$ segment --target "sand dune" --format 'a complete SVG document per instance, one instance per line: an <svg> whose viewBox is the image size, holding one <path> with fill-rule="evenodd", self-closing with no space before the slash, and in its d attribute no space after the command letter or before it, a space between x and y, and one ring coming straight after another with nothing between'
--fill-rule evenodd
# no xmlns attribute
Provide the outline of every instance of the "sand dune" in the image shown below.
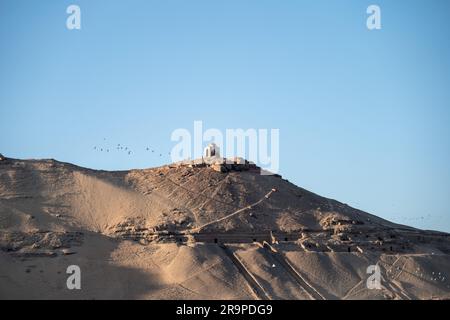
<svg viewBox="0 0 450 320"><path fill-rule="evenodd" d="M252 170L217 172L206 166L170 165L151 169L110 172L87 169L53 160L20 160L7 158L0 162L0 298L73 299L396 299L450 299L450 249L449 234L417 229L393 223L298 187L278 176L263 176ZM69 290L66 285L68 265L78 265L82 273L82 290ZM366 284L368 278L367 267L378 264L381 271L381 289L369 289Z"/></svg>

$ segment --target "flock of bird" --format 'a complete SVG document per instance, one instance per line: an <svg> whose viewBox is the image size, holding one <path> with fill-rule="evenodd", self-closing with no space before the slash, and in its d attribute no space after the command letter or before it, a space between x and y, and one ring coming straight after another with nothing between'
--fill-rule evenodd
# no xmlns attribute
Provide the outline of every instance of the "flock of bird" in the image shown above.
<svg viewBox="0 0 450 320"><path fill-rule="evenodd" d="M96 151L109 153L111 151L116 150L120 152L122 151L129 155L133 155L133 151L129 147L122 145L119 143L113 147L109 147L95 146L92 148ZM166 153L158 152L154 148L150 147L146 147L145 150L146 152L150 152L157 155L159 154L159 157L161 157ZM171 152L168 152L169 157L170 156ZM104 141L106 141L106 138L104 138Z"/></svg>

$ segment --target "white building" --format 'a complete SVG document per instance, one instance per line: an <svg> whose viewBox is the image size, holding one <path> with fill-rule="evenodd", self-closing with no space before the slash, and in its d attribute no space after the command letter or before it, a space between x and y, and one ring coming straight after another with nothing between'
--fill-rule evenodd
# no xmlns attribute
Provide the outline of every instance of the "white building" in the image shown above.
<svg viewBox="0 0 450 320"><path fill-rule="evenodd" d="M204 156L207 157L220 157L220 148L214 143L210 143L204 150Z"/></svg>

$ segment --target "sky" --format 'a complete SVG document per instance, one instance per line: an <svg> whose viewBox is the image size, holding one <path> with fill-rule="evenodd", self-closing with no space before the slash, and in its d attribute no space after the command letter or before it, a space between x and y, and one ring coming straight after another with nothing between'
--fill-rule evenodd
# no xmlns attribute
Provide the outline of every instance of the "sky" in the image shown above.
<svg viewBox="0 0 450 320"><path fill-rule="evenodd" d="M259 0L176 0L158 1L44 0L38 1L0 0L0 154L15 158L51 158L91 168L110 170L154 167L170 162L169 152L175 146L170 134L179 127L193 131L194 120L203 121L203 128L234 129L280 129L279 174L299 186L392 221L420 228L450 232L450 2L446 0L415 1ZM66 8L73 3L81 8L81 30L68 30ZM381 10L381 30L369 30L366 25L368 5L377 4ZM131 153L116 149L118 144L127 147Z"/></svg>

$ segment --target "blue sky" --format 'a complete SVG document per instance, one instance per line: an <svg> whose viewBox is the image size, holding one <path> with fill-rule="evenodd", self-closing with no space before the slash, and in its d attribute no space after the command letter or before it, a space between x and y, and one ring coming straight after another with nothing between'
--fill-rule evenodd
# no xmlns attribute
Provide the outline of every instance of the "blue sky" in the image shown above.
<svg viewBox="0 0 450 320"><path fill-rule="evenodd" d="M450 232L450 40L450 2L446 0L418 1L289 1L245 0L101 1L97 0L45 1L0 0L0 152L7 156L21 158L53 158L92 168L121 169L150 167L164 164L170 160L167 154L175 144L170 139L171 132L178 128L193 129L193 120L202 120L205 128L280 128L280 173L295 184L396 222L423 228ZM369 31L366 27L366 9L371 3L381 6L382 30ZM81 7L81 30L67 30L66 25L66 9L72 3ZM119 143L134 151L130 156L113 148ZM112 149L109 153L93 150L94 146ZM149 145L156 153L144 151Z"/></svg>

